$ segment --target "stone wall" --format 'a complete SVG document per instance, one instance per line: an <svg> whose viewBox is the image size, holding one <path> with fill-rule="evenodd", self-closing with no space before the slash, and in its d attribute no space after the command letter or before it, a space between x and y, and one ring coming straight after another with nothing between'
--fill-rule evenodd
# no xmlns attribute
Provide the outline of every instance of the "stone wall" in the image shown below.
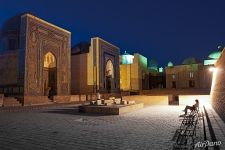
<svg viewBox="0 0 225 150"><path fill-rule="evenodd" d="M212 75L210 71L209 72L209 67L212 67L210 66L205 66L202 64L194 64L190 65L180 65L172 67L166 67L166 88L173 88L173 86L172 82L175 82L176 84L176 88L190 88L189 82L192 81L194 82L194 88L210 88L211 86ZM193 75L191 78L190 73L193 73ZM171 76L174 75L174 78Z"/></svg>
<svg viewBox="0 0 225 150"><path fill-rule="evenodd" d="M89 93L93 92L94 88L93 85L88 85L88 78L93 78L93 75L91 76L88 75L88 71L93 70L93 68L89 68L87 63L88 61L88 53L83 53L85 54L72 55L71 58L71 94L82 94Z"/></svg>
<svg viewBox="0 0 225 150"><path fill-rule="evenodd" d="M144 89L149 89L149 78L148 74L149 74L147 67L147 58L135 52L133 62L132 64L120 64L120 89L124 91L133 91L131 90L138 91Z"/></svg>
<svg viewBox="0 0 225 150"><path fill-rule="evenodd" d="M195 102L195 99L198 99L199 101L200 106L205 105L205 106L210 104L210 95L179 95L179 105L188 105L192 106Z"/></svg>
<svg viewBox="0 0 225 150"><path fill-rule="evenodd" d="M43 104L47 104L49 100L47 96L24 96L23 106L39 105Z"/></svg>
<svg viewBox="0 0 225 150"><path fill-rule="evenodd" d="M210 93L210 88L195 88L179 89L169 89L163 88L165 89L158 89L144 90L140 92L140 94L147 95L209 95Z"/></svg>
<svg viewBox="0 0 225 150"><path fill-rule="evenodd" d="M94 38L92 38L93 50L95 54L94 57L96 57L97 81L98 89L100 92L104 92L108 91L107 87L106 76L106 66L108 61L111 61L113 65L113 71L112 69L113 75L113 77L111 81L111 92L119 92L120 88L120 80L119 55L119 48L112 44L98 37Z"/></svg>
<svg viewBox="0 0 225 150"><path fill-rule="evenodd" d="M23 43L20 44L25 43L23 49L19 53L24 53L24 57L25 61L23 59L23 64L20 66L25 66L24 75L24 97L25 95L24 101L28 100L28 102L23 103L30 103L28 99L29 96L38 96L36 97L44 96L44 81L43 77L44 59L45 54L49 52L55 56L57 67L56 66L57 74L57 82L56 80L57 88L57 96L63 96L70 95L71 90L70 86L71 72L70 63L71 65L71 55L70 38L71 34L70 32L58 27L43 20L34 16L29 14L26 14L21 17L21 33L21 37L25 35L25 39L22 39ZM33 97L31 101L38 102L38 99L34 100L35 98ZM42 101L40 98L40 104Z"/></svg>
<svg viewBox="0 0 225 150"><path fill-rule="evenodd" d="M220 57L217 61L215 65L216 69L217 68L215 72L214 70L213 76L212 89L211 93L212 99L212 106L214 109L218 114L225 123L225 120L225 86L225 51L224 49Z"/></svg>
<svg viewBox="0 0 225 150"><path fill-rule="evenodd" d="M146 105L168 105L169 103L169 96L171 95L139 95L135 95L133 96L123 96L121 97L125 100L135 100L136 103L144 103ZM179 105L193 105L195 103L195 99L198 99L200 101L200 105L208 105L210 102L210 95L177 95L179 100Z"/></svg>
<svg viewBox="0 0 225 150"><path fill-rule="evenodd" d="M75 95L71 95L70 100L70 102L81 102L93 100L96 100L96 94L92 93L93 94L87 94Z"/></svg>
<svg viewBox="0 0 225 150"><path fill-rule="evenodd" d="M125 100L129 100L127 101L133 100L137 103L144 103L144 105L168 105L168 95L160 96L152 96L140 95L136 95L134 96L123 96L122 99Z"/></svg>

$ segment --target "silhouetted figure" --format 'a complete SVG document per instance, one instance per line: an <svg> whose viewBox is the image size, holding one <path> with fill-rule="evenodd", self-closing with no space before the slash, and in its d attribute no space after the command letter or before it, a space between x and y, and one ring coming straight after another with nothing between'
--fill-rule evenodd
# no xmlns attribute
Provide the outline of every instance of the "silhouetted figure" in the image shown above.
<svg viewBox="0 0 225 150"><path fill-rule="evenodd" d="M189 106L187 105L183 111L185 112L185 116L186 115L188 110L193 111L198 109L199 107L199 102L197 98L195 101L196 102L193 106Z"/></svg>

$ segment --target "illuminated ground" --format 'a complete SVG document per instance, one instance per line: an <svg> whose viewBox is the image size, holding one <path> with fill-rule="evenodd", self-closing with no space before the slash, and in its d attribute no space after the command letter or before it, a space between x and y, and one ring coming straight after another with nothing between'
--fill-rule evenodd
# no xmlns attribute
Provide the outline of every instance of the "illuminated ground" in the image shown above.
<svg viewBox="0 0 225 150"><path fill-rule="evenodd" d="M39 149L66 149L70 150L75 149L116 149L127 150L152 149L150 150L159 149L169 149L171 145L171 140L176 129L180 123L178 117L182 112L183 107L179 106L150 106L140 110L118 116L99 116L79 114L76 107L67 107L44 109L38 111L14 112L0 112L0 143L1 149Z"/></svg>

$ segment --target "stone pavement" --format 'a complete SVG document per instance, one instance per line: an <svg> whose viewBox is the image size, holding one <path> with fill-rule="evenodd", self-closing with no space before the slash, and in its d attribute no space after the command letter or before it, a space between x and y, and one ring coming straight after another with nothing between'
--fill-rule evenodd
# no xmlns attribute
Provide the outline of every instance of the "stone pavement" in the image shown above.
<svg viewBox="0 0 225 150"><path fill-rule="evenodd" d="M116 149L123 150L146 150L171 149L171 140L175 131L180 124L178 116L182 113L183 106L155 106L149 106L137 111L116 116L102 116L78 113L77 106L68 106L36 110L15 112L0 112L0 149L3 150L32 150L40 149L73 150L92 150L90 149L109 150Z"/></svg>
<svg viewBox="0 0 225 150"><path fill-rule="evenodd" d="M209 118L212 128L212 135L210 134L208 122L206 125L206 128L208 128L207 134L207 138L209 141L213 141L215 138L215 141L219 142L219 141L221 142L220 149L223 150L225 149L225 123L223 121L218 115L215 111L215 110L210 107L206 107L207 115L208 113ZM215 149L212 147L207 148L210 150L211 150Z"/></svg>

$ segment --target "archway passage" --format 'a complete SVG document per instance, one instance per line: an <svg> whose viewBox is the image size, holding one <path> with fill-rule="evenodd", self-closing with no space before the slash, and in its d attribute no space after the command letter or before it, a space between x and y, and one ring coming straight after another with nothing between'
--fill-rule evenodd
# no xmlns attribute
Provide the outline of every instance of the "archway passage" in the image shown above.
<svg viewBox="0 0 225 150"><path fill-rule="evenodd" d="M57 62L55 56L50 52L49 52L44 55L43 77L44 89L44 95L50 97L48 98L53 99L53 96L57 94L57 69L56 65L57 67Z"/></svg>
<svg viewBox="0 0 225 150"><path fill-rule="evenodd" d="M112 61L109 59L106 63L106 71L105 69L106 73L105 72L106 80L106 88L109 94L110 92L111 94L112 85L114 77L114 69Z"/></svg>

